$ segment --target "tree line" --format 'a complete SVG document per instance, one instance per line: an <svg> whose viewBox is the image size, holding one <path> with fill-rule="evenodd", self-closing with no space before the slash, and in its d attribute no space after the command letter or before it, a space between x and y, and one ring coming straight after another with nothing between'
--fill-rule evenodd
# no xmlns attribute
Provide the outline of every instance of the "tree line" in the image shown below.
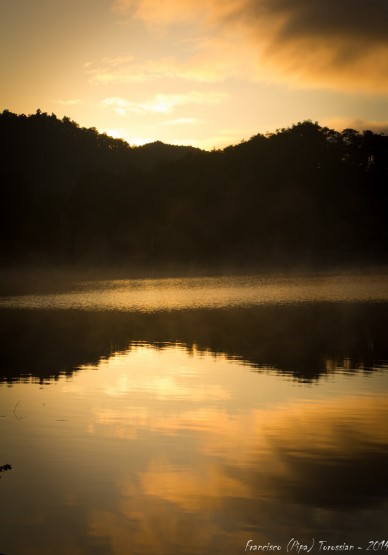
<svg viewBox="0 0 388 555"><path fill-rule="evenodd" d="M248 262L339 259L363 261L386 256L388 242L387 219L388 137L368 131L360 132L349 128L339 132L307 120L266 135L259 134L234 146L209 152L191 147L180 147L157 142L139 147L131 147L124 141L101 134L94 128L83 128L68 118L61 119L38 110L34 115L17 115L6 110L0 116L1 147L0 152L0 243L3 263L37 259L55 261L95 261L129 263L135 261Z"/></svg>

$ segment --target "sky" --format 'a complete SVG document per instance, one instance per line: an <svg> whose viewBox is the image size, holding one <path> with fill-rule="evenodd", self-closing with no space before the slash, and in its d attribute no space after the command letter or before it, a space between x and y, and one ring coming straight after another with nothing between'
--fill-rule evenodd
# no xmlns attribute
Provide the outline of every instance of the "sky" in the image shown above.
<svg viewBox="0 0 388 555"><path fill-rule="evenodd" d="M0 0L0 109L29 115L37 110L69 117L84 127L92 127L115 137L121 137L133 145L159 140L171 144L191 145L206 149L219 148L245 140L258 133L267 133L309 119L338 130L350 127L388 133L388 0Z"/></svg>

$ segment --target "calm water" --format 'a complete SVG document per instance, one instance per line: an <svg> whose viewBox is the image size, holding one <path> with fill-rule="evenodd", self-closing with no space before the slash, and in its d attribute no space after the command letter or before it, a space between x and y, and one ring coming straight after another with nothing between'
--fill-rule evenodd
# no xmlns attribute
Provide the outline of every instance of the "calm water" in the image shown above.
<svg viewBox="0 0 388 555"><path fill-rule="evenodd" d="M249 546L276 544L284 554L292 538L319 552L319 542L352 545L366 552L370 541L388 540L388 279L381 275L338 275L288 279L251 277L159 280L131 280L78 283L59 293L0 298L0 465L11 464L13 468L0 474L0 552L9 555L39 554L148 555L234 554L250 552ZM385 551L385 544L372 544L377 551Z"/></svg>

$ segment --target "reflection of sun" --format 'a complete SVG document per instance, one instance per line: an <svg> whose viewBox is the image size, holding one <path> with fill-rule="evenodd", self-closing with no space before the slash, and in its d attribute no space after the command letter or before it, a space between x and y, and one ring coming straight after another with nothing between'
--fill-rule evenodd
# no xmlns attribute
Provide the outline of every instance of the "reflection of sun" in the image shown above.
<svg viewBox="0 0 388 555"><path fill-rule="evenodd" d="M102 412L112 405L113 399L120 400L119 405L111 407L118 412L115 421L135 403L136 406L151 407L156 403L167 401L181 403L181 401L194 403L213 402L227 402L231 396L230 390L222 384L216 383L211 379L207 381L205 388L200 376L203 363L205 358L210 366L228 368L232 363L221 356L216 359L205 354L201 356L194 356L179 344L158 348L142 343L133 345L128 351L113 354L106 360L100 361L98 373L93 367L82 367L86 372L79 375L77 380L66 385L66 392L72 392L77 391L79 395L91 399L94 391L99 400L97 404Z"/></svg>

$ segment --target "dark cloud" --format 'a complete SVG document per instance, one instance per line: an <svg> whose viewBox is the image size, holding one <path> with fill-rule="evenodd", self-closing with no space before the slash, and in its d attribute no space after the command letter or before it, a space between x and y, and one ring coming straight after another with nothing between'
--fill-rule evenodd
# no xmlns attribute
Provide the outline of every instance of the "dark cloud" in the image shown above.
<svg viewBox="0 0 388 555"><path fill-rule="evenodd" d="M213 19L215 14L226 29L237 25L245 30L249 39L256 48L251 53L258 58L259 65L271 66L285 79L291 78L291 84L305 84L325 86L332 88L356 88L366 90L388 90L388 0L239 0L233 3L234 8L226 13L220 2L218 10L213 8Z"/></svg>
<svg viewBox="0 0 388 555"><path fill-rule="evenodd" d="M326 40L355 41L355 47L360 41L364 44L368 43L372 45L388 44L388 2L384 0L270 0L263 0L257 4L264 4L267 12L275 17L284 17L282 26L278 36L279 40L290 40L303 37Z"/></svg>
<svg viewBox="0 0 388 555"><path fill-rule="evenodd" d="M192 28L201 28L202 49L207 49L202 59L202 63L211 67L221 60L230 62L225 72L238 74L240 65L236 61L236 35L239 39L237 50L241 53L240 62L246 63L247 56L253 64L252 77L277 79L295 86L321 86L337 89L388 92L388 0L229 0L208 0L205 10L197 0L166 0L150 9L150 0L119 0L121 8L135 9L133 17L154 25L165 26L186 22L193 22Z"/></svg>
<svg viewBox="0 0 388 555"><path fill-rule="evenodd" d="M265 36L265 56L268 61L277 64L287 72L294 73L308 81L335 87L339 86L355 85L365 89L376 88L388 89L388 82L386 75L388 68L388 2L383 0L248 0L246 7L247 23L257 35L258 44L262 43L263 27Z"/></svg>

